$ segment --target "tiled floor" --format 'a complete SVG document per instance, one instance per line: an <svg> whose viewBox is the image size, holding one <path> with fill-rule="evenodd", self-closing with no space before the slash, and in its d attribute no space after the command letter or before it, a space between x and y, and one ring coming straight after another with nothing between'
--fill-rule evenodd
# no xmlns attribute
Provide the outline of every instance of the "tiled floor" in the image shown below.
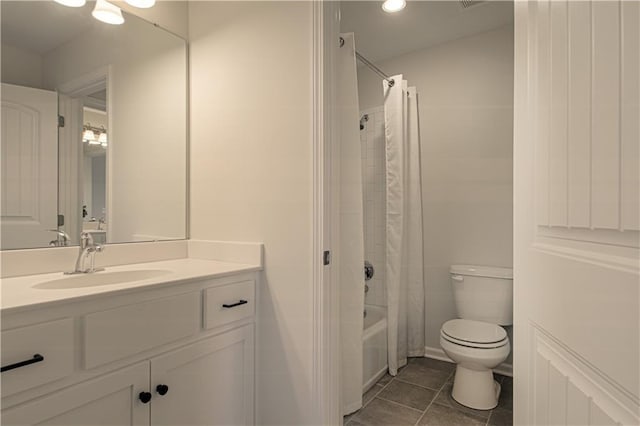
<svg viewBox="0 0 640 426"><path fill-rule="evenodd" d="M446 426L512 426L512 378L496 375L496 379L502 386L499 404L495 409L486 411L476 410L461 405L450 397L453 383L454 364L427 358L411 358L407 366L403 368L395 378L386 375L363 396L363 408L344 418L344 426L398 426L402 425L413 426L431 425Z"/></svg>

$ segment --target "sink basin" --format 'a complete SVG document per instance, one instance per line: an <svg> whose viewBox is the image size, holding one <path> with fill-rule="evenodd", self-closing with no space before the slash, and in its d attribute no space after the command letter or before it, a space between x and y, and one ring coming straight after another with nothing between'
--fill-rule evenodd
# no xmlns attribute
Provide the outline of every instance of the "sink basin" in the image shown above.
<svg viewBox="0 0 640 426"><path fill-rule="evenodd" d="M132 270L130 271L106 272L99 272L87 274L70 275L64 278L42 282L35 285L34 288L43 289L65 289L82 288L126 283L144 280L161 276L172 273L168 270Z"/></svg>

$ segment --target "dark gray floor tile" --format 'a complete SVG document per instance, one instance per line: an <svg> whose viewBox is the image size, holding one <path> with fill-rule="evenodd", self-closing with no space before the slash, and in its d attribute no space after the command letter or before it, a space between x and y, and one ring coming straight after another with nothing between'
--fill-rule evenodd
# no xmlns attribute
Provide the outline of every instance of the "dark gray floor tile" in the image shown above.
<svg viewBox="0 0 640 426"><path fill-rule="evenodd" d="M508 376L504 376L503 383L507 383L511 385L512 387L513 383L513 377Z"/></svg>
<svg viewBox="0 0 640 426"><path fill-rule="evenodd" d="M510 377L505 377L501 385L501 391L499 399L498 408L500 408L509 411L513 411L513 379Z"/></svg>
<svg viewBox="0 0 640 426"><path fill-rule="evenodd" d="M423 357L418 358L410 358L410 364L417 364L430 369L452 372L455 370L456 364L449 362Z"/></svg>
<svg viewBox="0 0 640 426"><path fill-rule="evenodd" d="M365 405L375 397L383 388L384 387L377 384L371 388L364 394L363 395L363 406Z"/></svg>
<svg viewBox="0 0 640 426"><path fill-rule="evenodd" d="M461 425L470 426L484 426L486 422L486 419L475 415L466 413L437 404L432 404L420 420L419 425L438 426L457 426Z"/></svg>
<svg viewBox="0 0 640 426"><path fill-rule="evenodd" d="M391 426L414 425L421 416L421 412L413 409L408 408L377 398L376 398L356 414L351 420L351 424L355 424L365 426Z"/></svg>
<svg viewBox="0 0 640 426"><path fill-rule="evenodd" d="M382 398L423 411L427 408L436 395L436 391L415 385L403 382L396 379L391 382L385 387L383 391L378 394L378 398Z"/></svg>
<svg viewBox="0 0 640 426"><path fill-rule="evenodd" d="M488 421L488 425L493 426L513 426L513 415L512 411L506 410L499 408L497 408L492 411Z"/></svg>
<svg viewBox="0 0 640 426"><path fill-rule="evenodd" d="M426 387L431 389L438 390L443 386L451 374L451 372L426 367L418 363L411 363L397 375L400 380Z"/></svg>
<svg viewBox="0 0 640 426"><path fill-rule="evenodd" d="M379 385L383 385L383 386L393 379L393 378L389 373L385 373L385 375L376 383Z"/></svg>
<svg viewBox="0 0 640 426"><path fill-rule="evenodd" d="M436 404L451 408L466 414L479 417L485 419L489 418L490 410L476 410L465 406L455 401L451 395L453 384L448 382L440 392L434 401L434 404Z"/></svg>

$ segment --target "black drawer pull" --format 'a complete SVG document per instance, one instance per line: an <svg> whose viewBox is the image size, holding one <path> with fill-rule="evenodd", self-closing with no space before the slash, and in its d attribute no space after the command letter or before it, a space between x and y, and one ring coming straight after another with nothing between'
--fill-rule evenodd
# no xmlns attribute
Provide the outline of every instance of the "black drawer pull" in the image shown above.
<svg viewBox="0 0 640 426"><path fill-rule="evenodd" d="M44 357L42 355L38 354L34 354L32 359L27 360L16 363L1 367L0 372L3 372L11 370L36 363L43 361L44 361Z"/></svg>
<svg viewBox="0 0 640 426"><path fill-rule="evenodd" d="M138 397L141 402L145 404L149 402L152 398L152 394L148 392L140 392Z"/></svg>
<svg viewBox="0 0 640 426"><path fill-rule="evenodd" d="M163 384L159 384L156 388L156 392L162 396L166 394L168 392L169 388L168 386Z"/></svg>
<svg viewBox="0 0 640 426"><path fill-rule="evenodd" d="M233 304L222 304L223 308L231 308L242 305L246 304L249 302L246 300L241 300Z"/></svg>

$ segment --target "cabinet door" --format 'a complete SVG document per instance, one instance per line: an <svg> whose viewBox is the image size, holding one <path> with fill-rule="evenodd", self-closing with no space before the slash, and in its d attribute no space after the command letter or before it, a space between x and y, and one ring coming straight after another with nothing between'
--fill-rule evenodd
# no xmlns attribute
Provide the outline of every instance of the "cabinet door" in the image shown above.
<svg viewBox="0 0 640 426"><path fill-rule="evenodd" d="M3 426L16 425L51 425L78 426L101 425L106 426L149 425L150 408L148 404L143 404L138 398L139 392L149 391L149 362L143 362L101 377L65 389L48 396L7 409L2 411L1 421Z"/></svg>
<svg viewBox="0 0 640 426"><path fill-rule="evenodd" d="M201 341L151 360L151 382L153 397L151 420L152 426L169 425L249 425L254 424L253 406L254 384L254 358L253 325L249 325ZM158 394L158 388L161 384L167 387L165 395Z"/></svg>

